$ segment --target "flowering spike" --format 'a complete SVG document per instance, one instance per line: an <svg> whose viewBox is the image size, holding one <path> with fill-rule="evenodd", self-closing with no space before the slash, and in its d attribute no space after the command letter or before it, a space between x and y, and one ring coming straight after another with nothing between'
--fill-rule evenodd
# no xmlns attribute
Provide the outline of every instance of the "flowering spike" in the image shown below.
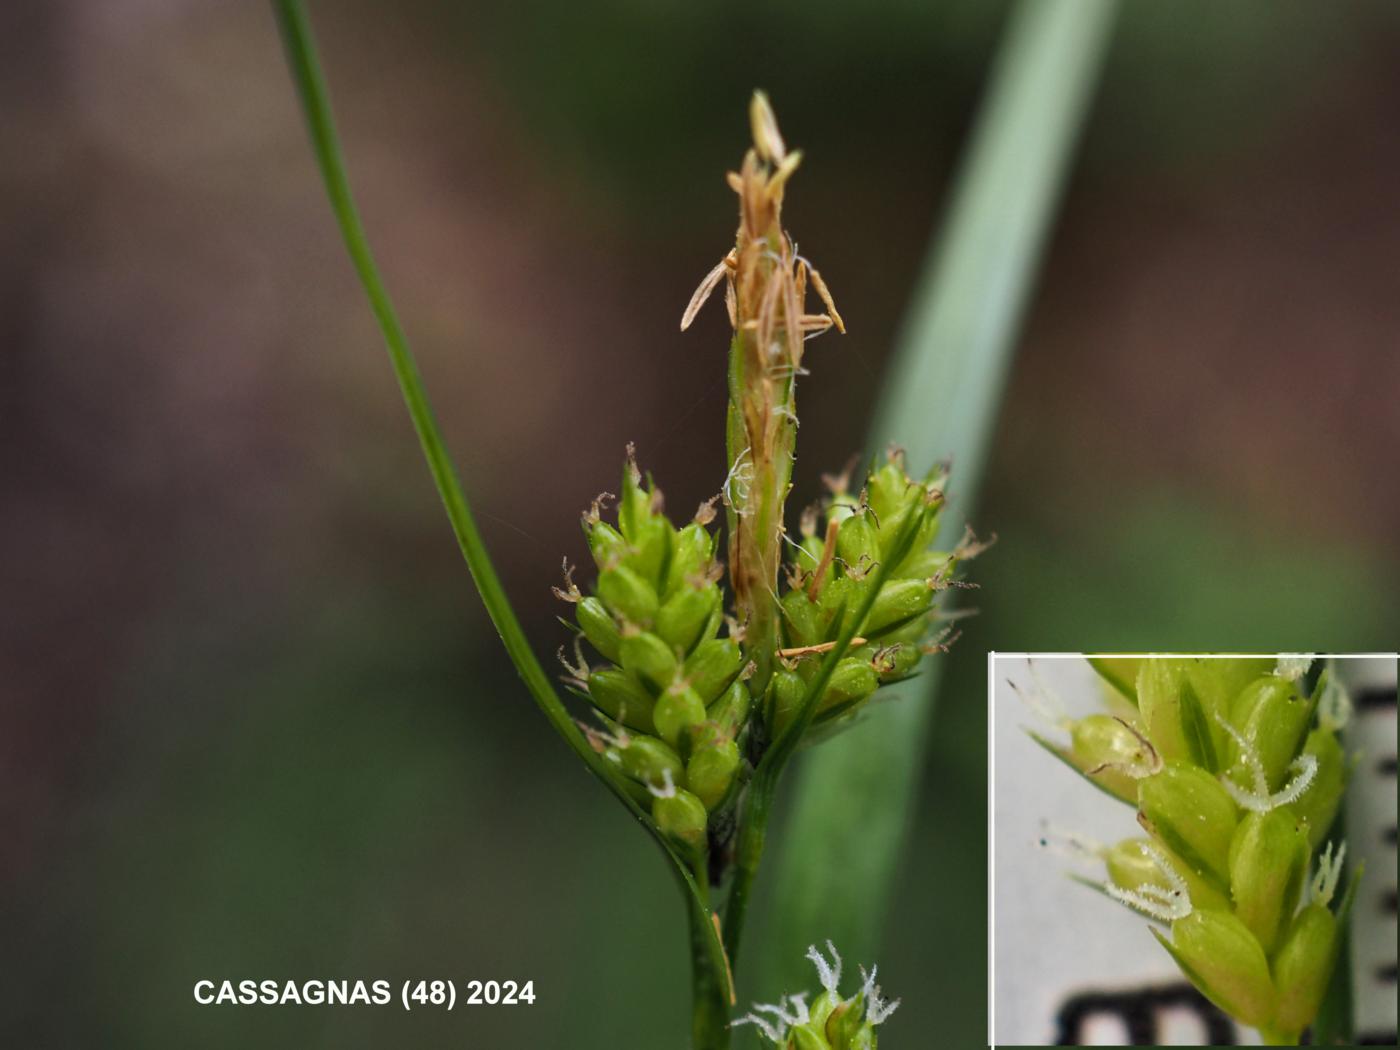
<svg viewBox="0 0 1400 1050"><path fill-rule="evenodd" d="M1069 748L1032 737L1082 774L1139 772L1131 762L1113 761L1117 737L1128 740L1125 730L1139 731L1144 768L1132 783L1140 823L1152 839L1125 840L1110 848L1075 836L1068 839L1074 858L1100 857L1108 870L1105 894L1171 926L1170 938L1154 927L1151 931L1197 988L1240 1023L1256 1026L1266 1045L1293 1045L1314 1021L1338 959L1339 930L1345 925L1346 900L1335 915L1329 908L1340 878L1345 848L1325 844L1307 895L1309 854L1323 843L1344 791L1349 763L1336 732L1348 719L1350 702L1325 669L1310 694L1299 686L1314 658L1287 654L1278 658L1141 658L1133 690L1118 690L1138 711L1122 722L1104 713L1062 722L1073 738ZM1026 702L1047 721L1060 722L1059 703L1039 690ZM1099 767L1085 767L1089 757L1102 752ZM1113 783L1095 782L1123 798Z"/></svg>
<svg viewBox="0 0 1400 1050"><path fill-rule="evenodd" d="M833 960L829 964L814 945L808 948L806 957L811 960L817 970L819 981L825 991L834 995L837 994L842 968L842 961L837 951L831 941L827 939L826 946Z"/></svg>

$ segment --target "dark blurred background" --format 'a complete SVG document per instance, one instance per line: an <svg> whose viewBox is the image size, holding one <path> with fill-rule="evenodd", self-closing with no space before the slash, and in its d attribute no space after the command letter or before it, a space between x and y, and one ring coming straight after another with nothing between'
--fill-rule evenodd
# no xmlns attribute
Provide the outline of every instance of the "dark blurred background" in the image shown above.
<svg viewBox="0 0 1400 1050"><path fill-rule="evenodd" d="M269 10L205 0L6 4L0 14L0 265L3 632L0 647L0 936L7 957L0 1025L11 1046L681 1046L687 1026L683 913L656 851L554 738L505 661L456 552L316 176ZM976 1045L985 1037L984 658L986 649L1392 649L1399 637L1400 383L1400 9L1391 3L1178 0L1127 5L1027 323L976 522L1002 539L976 566L978 616L947 662L924 793L880 972L906 1003L887 1028L890 1045ZM311 5L360 203L502 575L541 653L565 640L549 590L562 557L584 556L576 513L615 480L629 439L683 512L721 485L725 321L717 304L684 336L676 321L696 281L730 245L735 204L721 177L745 147L748 92L765 86L806 161L789 194L789 223L830 284L852 332L814 344L803 400L797 499L860 446L881 371L969 128L1006 8L989 2L559 3ZM456 1013L193 1006L199 977L534 978L537 1005Z"/></svg>

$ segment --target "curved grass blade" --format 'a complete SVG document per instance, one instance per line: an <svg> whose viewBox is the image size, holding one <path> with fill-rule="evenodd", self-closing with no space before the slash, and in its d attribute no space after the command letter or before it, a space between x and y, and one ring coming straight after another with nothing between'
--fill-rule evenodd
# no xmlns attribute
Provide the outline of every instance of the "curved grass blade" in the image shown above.
<svg viewBox="0 0 1400 1050"><path fill-rule="evenodd" d="M1016 336L1069 160L1103 59L1116 6L1113 0L1022 0L1014 10L966 160L961 167L945 226L920 279L869 438L874 449L894 439L906 448L911 465L952 457L954 506L944 512L942 542L956 539L976 495ZM813 939L830 937L856 958L873 958L887 912L892 880L904 846L939 675L937 663L930 673L899 688L903 698L870 715L866 724L808 754L797 785L786 848L776 859L775 879L783 888L764 942L763 985L778 991L801 976L791 963Z"/></svg>
<svg viewBox="0 0 1400 1050"><path fill-rule="evenodd" d="M712 975L724 975L710 984L732 1004L734 998L722 946L713 924L709 901L684 861L580 732L529 644L490 559L438 427L415 359L376 265L352 196L332 117L327 91L304 6L297 0L273 0L289 63L300 95L312 143L336 220L379 326L426 461L463 556L488 613L516 669L543 714L568 745L650 833L671 862L687 896L693 941ZM708 1024L727 1026L727 1010L713 1010Z"/></svg>

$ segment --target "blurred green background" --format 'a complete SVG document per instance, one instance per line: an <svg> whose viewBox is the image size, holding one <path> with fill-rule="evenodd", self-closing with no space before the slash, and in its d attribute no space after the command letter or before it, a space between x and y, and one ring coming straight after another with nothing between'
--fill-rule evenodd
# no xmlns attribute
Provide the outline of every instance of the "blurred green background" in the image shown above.
<svg viewBox="0 0 1400 1050"><path fill-rule="evenodd" d="M685 1041L687 986L682 910L661 858L548 730L499 650L456 552L316 177L270 13L261 6L173 0L102 6L65 0L0 12L0 94L8 133L0 175L4 625L0 640L0 941L9 950L0 1031L7 1045L673 1047ZM904 1005L885 1031L892 1047L985 1040L985 650L990 649L1377 649L1400 639L1400 408L1397 181L1400 177L1400 8L1388 3L1176 0L1127 4L1022 342L976 522L1001 540L976 566L975 617L948 662L922 799L880 970ZM852 334L814 343L802 403L797 500L860 445L882 366L971 120L1005 8L975 1L686 5L604 0L593 4L311 4L361 206L504 579L541 652L565 640L550 593L561 557L584 557L575 514L615 479L629 439L682 513L721 485L725 319L715 306L683 337L675 328L691 288L731 241L734 199L721 178L745 146L748 92L765 86L806 162L789 195L789 223L832 287ZM396 1010L194 1006L198 978L533 978L536 1006L406 1015Z"/></svg>

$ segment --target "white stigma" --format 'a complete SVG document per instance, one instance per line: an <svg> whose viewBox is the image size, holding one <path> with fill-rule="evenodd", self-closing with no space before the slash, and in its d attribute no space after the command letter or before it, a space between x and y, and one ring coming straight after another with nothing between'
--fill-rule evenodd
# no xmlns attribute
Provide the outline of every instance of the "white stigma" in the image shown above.
<svg viewBox="0 0 1400 1050"><path fill-rule="evenodd" d="M766 1038L780 1045L787 1035L787 1025L779 1026L752 1012L731 1022L731 1028L747 1024L752 1024L759 1028Z"/></svg>
<svg viewBox="0 0 1400 1050"><path fill-rule="evenodd" d="M1316 656L1305 654L1285 654L1278 657L1275 674L1291 682L1299 681L1307 672L1314 661Z"/></svg>
<svg viewBox="0 0 1400 1050"><path fill-rule="evenodd" d="M1168 884L1167 888L1151 884L1145 884L1136 890L1124 889L1107 880L1103 884L1103 888L1111 897L1152 917L1167 922L1187 917L1193 911L1185 881L1161 851L1150 845L1141 845L1142 852L1153 861L1154 866Z"/></svg>
<svg viewBox="0 0 1400 1050"><path fill-rule="evenodd" d="M831 940L826 940L826 947L832 956L829 964L814 945L808 947L806 957L812 961L817 971L820 983L824 990L836 999L840 998L838 988L842 970L842 961Z"/></svg>
<svg viewBox="0 0 1400 1050"><path fill-rule="evenodd" d="M809 1023L810 1015L805 993L783 997L775 1004L754 1003L750 1013L731 1022L730 1028L746 1024L752 1024L759 1028L767 1038L776 1043L783 1043L791 1026Z"/></svg>
<svg viewBox="0 0 1400 1050"><path fill-rule="evenodd" d="M881 997L881 989L875 982L878 970L873 964L871 970L867 973L862 965L860 968L862 977L861 995L865 1002L865 1019L872 1027L880 1024L896 1011L902 1000L885 1001Z"/></svg>
<svg viewBox="0 0 1400 1050"><path fill-rule="evenodd" d="M1335 892L1341 873L1347 845L1343 842L1334 857L1330 840L1319 857L1317 871L1311 886L1311 897L1313 902L1325 906L1329 905Z"/></svg>
<svg viewBox="0 0 1400 1050"><path fill-rule="evenodd" d="M670 769L664 767L662 774L663 785L659 788L650 783L646 784L648 790L655 798L672 798L676 796L676 787Z"/></svg>
<svg viewBox="0 0 1400 1050"><path fill-rule="evenodd" d="M1257 751L1234 726L1217 713L1216 719L1238 746L1241 760L1249 771L1252 781L1252 790L1241 787L1226 774L1221 774L1219 779L1234 801L1243 808L1258 813L1266 813L1295 801L1307 791L1316 776L1318 765L1316 757L1309 754L1301 754L1287 768L1296 774L1280 791L1271 794L1268 789L1267 778Z"/></svg>

